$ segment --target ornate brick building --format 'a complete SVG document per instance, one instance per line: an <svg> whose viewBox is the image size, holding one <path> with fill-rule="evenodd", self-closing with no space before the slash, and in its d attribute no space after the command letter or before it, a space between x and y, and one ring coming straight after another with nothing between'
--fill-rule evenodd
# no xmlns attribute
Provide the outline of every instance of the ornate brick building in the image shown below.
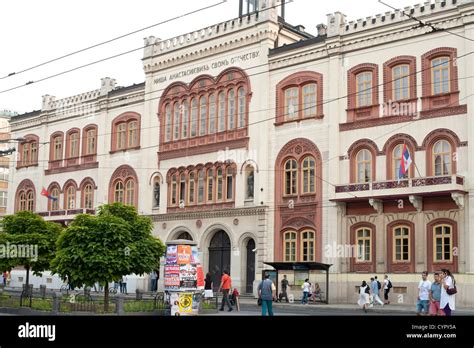
<svg viewBox="0 0 474 348"><path fill-rule="evenodd" d="M145 83L122 88L116 87L114 80L105 77L99 90L60 100L45 95L42 110L12 118L13 136L26 138L12 167L14 172L9 211L32 209L48 219L67 222L78 212L92 213L101 203L118 201L136 206L140 213L153 217L155 234L165 241L178 238L195 240L201 252L204 268L218 277L222 269L229 268L235 285L245 292L252 292L266 261L301 262L315 261L332 264L331 301L354 302L356 285L373 274L390 273L397 293L404 295L407 302L414 299L419 272L447 267L457 273L460 304L473 305L467 294L473 291L474 249L471 186L474 170L469 150L474 135L471 117L474 72L472 62L474 21L473 0L428 2L405 9L422 20L449 31L430 32L396 11L349 23L340 12L329 15L327 25L318 25L318 36L309 35L302 26L292 26L284 21L284 7L275 1L242 1L238 18L166 41L151 37L145 39L144 61ZM401 178L398 173L404 145L414 163ZM353 255L334 255L332 247L352 245ZM38 194L43 186L60 200L51 203ZM315 273L310 278L321 283L325 280ZM290 281L296 281L296 275L290 274Z"/></svg>

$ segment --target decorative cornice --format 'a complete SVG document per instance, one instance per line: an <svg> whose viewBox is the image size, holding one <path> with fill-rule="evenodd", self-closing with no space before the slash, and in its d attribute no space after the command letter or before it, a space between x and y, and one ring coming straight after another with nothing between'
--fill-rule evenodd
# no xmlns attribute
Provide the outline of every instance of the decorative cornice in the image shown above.
<svg viewBox="0 0 474 348"><path fill-rule="evenodd" d="M242 208L238 208L222 210L197 211L193 212L173 213L167 214L151 215L153 222L162 222L171 221L205 219L222 218L244 216L250 216L263 215L267 213L268 206L262 206L260 207Z"/></svg>

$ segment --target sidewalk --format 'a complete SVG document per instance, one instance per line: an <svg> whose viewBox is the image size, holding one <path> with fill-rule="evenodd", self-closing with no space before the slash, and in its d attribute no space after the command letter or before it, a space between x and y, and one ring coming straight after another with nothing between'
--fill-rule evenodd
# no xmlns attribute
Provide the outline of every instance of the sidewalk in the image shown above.
<svg viewBox="0 0 474 348"><path fill-rule="evenodd" d="M279 303L274 302L273 305L275 308L286 307L303 310L308 309L316 310L317 308L335 310L342 310L346 311L349 310L360 311L361 309L356 303L352 304L328 304L317 302L306 305L302 305L299 300L292 303ZM415 312L415 303L411 306L398 304L383 305L385 306L375 305L369 309L373 312L381 313L386 312L394 312L405 313L412 316ZM257 306L257 299L241 298L239 300L241 306L249 307L250 306ZM455 312L458 315L474 315L474 308L457 308Z"/></svg>

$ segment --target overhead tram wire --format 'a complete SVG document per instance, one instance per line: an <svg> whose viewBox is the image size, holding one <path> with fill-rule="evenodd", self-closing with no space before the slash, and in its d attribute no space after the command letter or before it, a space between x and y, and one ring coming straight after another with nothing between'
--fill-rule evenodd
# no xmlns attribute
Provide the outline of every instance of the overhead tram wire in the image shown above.
<svg viewBox="0 0 474 348"><path fill-rule="evenodd" d="M147 48L147 47L155 45L154 42L146 45L120 53L110 56L91 62L70 69L51 75L33 81L33 80L29 81L24 84L18 85L14 87L9 88L0 91L0 95L1 94L15 90L37 83L57 77L66 74L100 63L126 55ZM283 1L281 4L272 6L262 10L260 12L268 11L268 10L279 7L287 3ZM227 1L222 1L223 3ZM293 1L288 1L289 3Z"/></svg>
<svg viewBox="0 0 474 348"><path fill-rule="evenodd" d="M107 44L138 33L173 21L210 9L218 6L223 4L227 2L227 0L223 0L218 3L213 4L196 10L191 11L181 15L176 16L143 28L139 29L133 31L96 44L77 50L49 60L21 70L14 72L8 74L0 78L1 80L24 73L60 60Z"/></svg>
<svg viewBox="0 0 474 348"><path fill-rule="evenodd" d="M469 38L459 34L455 33L444 28L441 28L437 27L431 23L426 23L418 18L400 9L398 9L388 4L381 0L378 0L378 2L396 11L402 12L401 13L405 16L406 16L415 21L420 25L414 28L419 28L428 27L432 29L432 32L446 32L450 34L461 38L472 42L474 39Z"/></svg>

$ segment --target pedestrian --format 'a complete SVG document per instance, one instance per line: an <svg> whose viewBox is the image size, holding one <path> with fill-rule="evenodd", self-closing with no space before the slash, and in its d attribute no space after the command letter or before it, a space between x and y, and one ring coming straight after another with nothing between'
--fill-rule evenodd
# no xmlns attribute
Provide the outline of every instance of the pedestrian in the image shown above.
<svg viewBox="0 0 474 348"><path fill-rule="evenodd" d="M384 277L383 285L384 293L384 303L386 304L390 304L389 297L389 293L391 289L393 286L391 280L389 279L387 274L385 274Z"/></svg>
<svg viewBox="0 0 474 348"><path fill-rule="evenodd" d="M156 292L157 290L157 272L154 270L153 270L150 277L151 277L151 292Z"/></svg>
<svg viewBox="0 0 474 348"><path fill-rule="evenodd" d="M359 297L358 304L367 314L367 308L370 304L370 289L365 280L363 280L361 285L359 289Z"/></svg>
<svg viewBox="0 0 474 348"><path fill-rule="evenodd" d="M231 304L230 303L229 298L229 294L231 287L232 283L231 278L228 271L224 269L223 274L223 275L221 279L221 283L219 289L219 293L222 289L223 295L223 297L221 306L220 311L224 311L225 304L227 304L228 308L228 312L231 312L233 309Z"/></svg>
<svg viewBox="0 0 474 348"><path fill-rule="evenodd" d="M429 311L429 293L431 289L431 282L427 279L428 275L428 271L424 271L423 273L422 271L422 280L419 281L418 290L419 290L418 295L416 308L418 316L423 315L427 315Z"/></svg>
<svg viewBox="0 0 474 348"><path fill-rule="evenodd" d="M2 286L5 287L5 275L4 273L0 273L0 284L4 285Z"/></svg>
<svg viewBox="0 0 474 348"><path fill-rule="evenodd" d="M266 316L267 310L269 316L274 316L272 305L273 300L276 298L276 288L273 282L270 278L268 273L266 273L263 281L259 284L258 291L259 296L262 301L262 316Z"/></svg>
<svg viewBox="0 0 474 348"><path fill-rule="evenodd" d="M439 272L435 272L434 275L434 281L431 286L431 288L429 294L430 300L429 311L429 315L432 316L444 315L444 312L440 309L441 289L442 286L440 282L440 276Z"/></svg>
<svg viewBox="0 0 474 348"><path fill-rule="evenodd" d="M310 288L311 286L309 282L309 279L305 279L305 280L301 288L303 291L302 305L303 304L308 304L308 297L310 292Z"/></svg>
<svg viewBox="0 0 474 348"><path fill-rule="evenodd" d="M379 303L382 307L384 304L380 298L379 295L379 291L378 282L373 276L371 279L371 287L374 304L377 303Z"/></svg>
<svg viewBox="0 0 474 348"><path fill-rule="evenodd" d="M209 271L206 275L205 279L204 296L204 297L207 301L209 304L210 299L213 298L213 283L212 276L210 272Z"/></svg>
<svg viewBox="0 0 474 348"><path fill-rule="evenodd" d="M453 311L455 310L455 293L457 292L455 280L449 269L441 269L441 282L442 286L441 290L440 307L442 309L446 316L451 316Z"/></svg>
<svg viewBox="0 0 474 348"><path fill-rule="evenodd" d="M127 286L128 278L125 274L123 277L122 275L122 293L128 294L127 291Z"/></svg>
<svg viewBox="0 0 474 348"><path fill-rule="evenodd" d="M6 271L4 272L3 273L3 284L5 288L7 285L7 280L9 279L10 273Z"/></svg>
<svg viewBox="0 0 474 348"><path fill-rule="evenodd" d="M284 275L282 280L281 283L281 287L282 291L279 295L279 302L281 302L284 297L287 303L289 302L287 291L289 284L288 280L286 275Z"/></svg>

